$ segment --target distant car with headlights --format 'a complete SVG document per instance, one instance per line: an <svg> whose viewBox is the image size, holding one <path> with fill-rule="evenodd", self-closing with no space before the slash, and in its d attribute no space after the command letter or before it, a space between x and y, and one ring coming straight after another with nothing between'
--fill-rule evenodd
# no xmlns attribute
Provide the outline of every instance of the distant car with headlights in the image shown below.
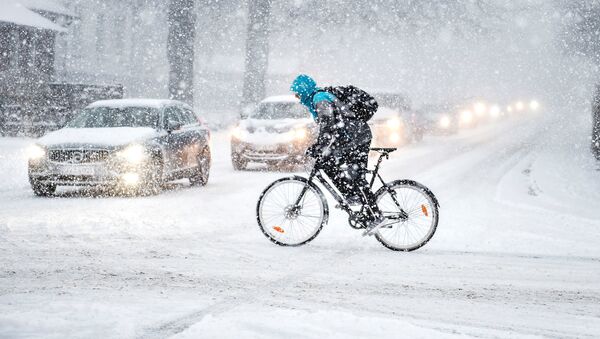
<svg viewBox="0 0 600 339"><path fill-rule="evenodd" d="M371 144L375 147L397 147L410 142L413 137L412 130L406 121L403 115L395 109L383 106L379 106L378 110L368 122L371 128L373 136Z"/></svg>
<svg viewBox="0 0 600 339"><path fill-rule="evenodd" d="M411 107L411 101L407 96L400 93L392 92L373 91L372 94L377 101L380 108L369 123L375 129L374 134L374 140L383 145L390 145L387 147L395 147L405 143L413 141L417 142L422 140L424 132L424 121Z"/></svg>
<svg viewBox="0 0 600 339"><path fill-rule="evenodd" d="M262 163L272 167L300 164L306 161L305 151L316 139L316 126L307 109L293 96L287 95L269 97L260 102L248 116L240 120L234 128L231 134L231 160L235 170L244 170L249 163Z"/></svg>
<svg viewBox="0 0 600 339"><path fill-rule="evenodd" d="M445 104L441 104L437 105L426 105L415 111L415 114L421 117L424 132L428 134L439 135L447 135L457 133L458 130L461 123L461 117L455 105Z"/></svg>
<svg viewBox="0 0 600 339"><path fill-rule="evenodd" d="M47 196L53 194L58 186L110 186L130 192L145 194L158 193L163 182L187 177L192 185L205 185L208 181L211 162L210 131L187 104L178 101L145 99L120 99L94 102L86 107L63 128L45 135L28 148L29 180L34 193L39 196Z"/></svg>

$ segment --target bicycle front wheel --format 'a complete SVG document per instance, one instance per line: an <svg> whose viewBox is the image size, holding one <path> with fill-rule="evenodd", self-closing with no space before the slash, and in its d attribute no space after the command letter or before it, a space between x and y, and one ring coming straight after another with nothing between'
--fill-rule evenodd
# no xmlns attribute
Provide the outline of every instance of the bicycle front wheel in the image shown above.
<svg viewBox="0 0 600 339"><path fill-rule="evenodd" d="M413 251L425 245L433 236L437 228L439 216L438 202L432 192L424 186L414 181L408 180L396 180L377 190L376 197L378 205L383 214L389 221L385 221L385 225L381 227L375 235L377 240L381 242L387 248L398 251ZM395 219L400 215L408 217Z"/></svg>
<svg viewBox="0 0 600 339"><path fill-rule="evenodd" d="M304 177L294 176L275 181L265 189L258 200L257 209L257 222L264 235L273 242L282 246L299 246L309 242L315 238L327 222L328 216L328 208L326 200L320 189ZM306 186L305 192L298 205L295 204Z"/></svg>

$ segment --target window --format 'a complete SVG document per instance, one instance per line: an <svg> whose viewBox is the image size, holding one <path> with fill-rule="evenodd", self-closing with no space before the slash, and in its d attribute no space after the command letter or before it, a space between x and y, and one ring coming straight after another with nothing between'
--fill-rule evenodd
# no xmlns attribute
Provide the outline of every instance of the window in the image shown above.
<svg viewBox="0 0 600 339"><path fill-rule="evenodd" d="M165 130L168 127L169 123L175 123L179 122L183 124L187 124L187 122L181 116L181 114L180 109L174 106L170 106L165 109L164 120L164 126Z"/></svg>
<svg viewBox="0 0 600 339"><path fill-rule="evenodd" d="M309 118L310 115L306 108L300 104L295 102L265 102L259 104L256 110L249 116L253 119L265 120L288 119L292 119Z"/></svg>
<svg viewBox="0 0 600 339"><path fill-rule="evenodd" d="M158 112L155 108L141 107L93 107L84 109L67 125L72 128L94 128L117 127L149 127L156 128L158 125Z"/></svg>
<svg viewBox="0 0 600 339"><path fill-rule="evenodd" d="M182 110L184 115L185 115L187 123L190 124L194 124L198 123L198 119L194 112L191 109L187 108L184 107Z"/></svg>

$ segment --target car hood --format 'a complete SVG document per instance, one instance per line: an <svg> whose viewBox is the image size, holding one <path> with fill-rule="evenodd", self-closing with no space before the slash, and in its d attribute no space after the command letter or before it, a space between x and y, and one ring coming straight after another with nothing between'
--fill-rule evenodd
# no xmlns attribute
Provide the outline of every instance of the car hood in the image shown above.
<svg viewBox="0 0 600 339"><path fill-rule="evenodd" d="M288 119L268 120L248 119L239 121L239 128L246 132L239 139L244 142L252 144L264 144L285 143L290 142L289 136L289 132L296 128L301 128L303 127L311 129L316 126L313 120L309 118L305 119Z"/></svg>
<svg viewBox="0 0 600 339"><path fill-rule="evenodd" d="M65 128L49 133L38 140L38 144L48 147L61 147L88 146L114 147L123 146L138 141L159 135L155 129L148 127L116 127L114 128Z"/></svg>
<svg viewBox="0 0 600 339"><path fill-rule="evenodd" d="M240 120L239 127L246 130L251 133L284 133L294 128L305 127L314 124L313 120L309 118L303 119L276 119L268 120L256 119L252 119Z"/></svg>

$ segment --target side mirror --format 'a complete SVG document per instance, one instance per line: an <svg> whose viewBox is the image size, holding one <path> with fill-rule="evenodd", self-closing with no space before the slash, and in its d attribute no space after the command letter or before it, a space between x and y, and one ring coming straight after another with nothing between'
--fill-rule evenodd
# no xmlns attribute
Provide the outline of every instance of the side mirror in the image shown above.
<svg viewBox="0 0 600 339"><path fill-rule="evenodd" d="M255 110L256 106L251 104L243 107L240 113L240 118L243 119L247 119L254 110Z"/></svg>
<svg viewBox="0 0 600 339"><path fill-rule="evenodd" d="M169 121L167 124L166 132L171 133L180 129L183 125L183 123L182 122L174 121Z"/></svg>

